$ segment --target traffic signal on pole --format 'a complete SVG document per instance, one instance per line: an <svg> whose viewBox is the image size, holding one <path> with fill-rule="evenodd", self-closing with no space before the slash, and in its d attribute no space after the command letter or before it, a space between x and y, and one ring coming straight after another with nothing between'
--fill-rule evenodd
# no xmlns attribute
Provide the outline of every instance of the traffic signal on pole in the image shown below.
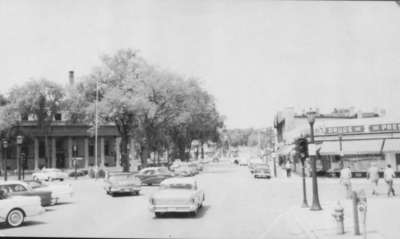
<svg viewBox="0 0 400 239"><path fill-rule="evenodd" d="M296 153L299 157L302 163L304 163L304 160L309 156L308 151L308 142L306 138L300 138L296 140L295 145L296 145L295 148Z"/></svg>

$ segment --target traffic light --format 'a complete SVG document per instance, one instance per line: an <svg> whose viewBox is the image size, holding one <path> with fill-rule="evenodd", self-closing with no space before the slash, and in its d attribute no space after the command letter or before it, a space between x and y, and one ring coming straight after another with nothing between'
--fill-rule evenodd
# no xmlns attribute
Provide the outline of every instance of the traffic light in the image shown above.
<svg viewBox="0 0 400 239"><path fill-rule="evenodd" d="M303 164L304 162L304 160L309 156L308 153L308 142L306 138L300 138L296 140L295 145L296 143L295 149L296 153L299 157Z"/></svg>

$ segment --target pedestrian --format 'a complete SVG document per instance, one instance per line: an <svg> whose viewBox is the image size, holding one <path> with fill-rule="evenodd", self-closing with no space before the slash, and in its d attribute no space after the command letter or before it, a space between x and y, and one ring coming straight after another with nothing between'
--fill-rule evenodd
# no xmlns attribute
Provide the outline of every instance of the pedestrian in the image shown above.
<svg viewBox="0 0 400 239"><path fill-rule="evenodd" d="M347 166L342 169L340 173L340 183L344 185L345 187L346 192L346 196L347 198L351 198L352 196L352 188L351 181L352 173L350 167L351 166Z"/></svg>
<svg viewBox="0 0 400 239"><path fill-rule="evenodd" d="M379 169L376 165L376 163L372 163L370 168L368 169L367 174L367 180L368 178L370 182L372 187L372 195L377 195L377 189L379 178Z"/></svg>
<svg viewBox="0 0 400 239"><path fill-rule="evenodd" d="M288 178L292 176L291 175L292 164L290 160L289 159L286 163L285 167L286 169L287 176Z"/></svg>
<svg viewBox="0 0 400 239"><path fill-rule="evenodd" d="M391 193L394 197L395 196L395 192L393 186L393 179L395 176L394 170L392 169L390 164L388 164L384 172L384 177L386 184L387 182L388 187L388 191L387 194L389 198L390 196Z"/></svg>

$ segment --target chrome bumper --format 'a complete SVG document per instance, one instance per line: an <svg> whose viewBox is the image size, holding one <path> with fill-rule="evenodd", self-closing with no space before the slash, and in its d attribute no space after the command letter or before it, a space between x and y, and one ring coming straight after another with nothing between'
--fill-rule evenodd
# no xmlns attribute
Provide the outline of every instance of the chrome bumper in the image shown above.
<svg viewBox="0 0 400 239"><path fill-rule="evenodd" d="M192 212L196 210L197 208L198 207L194 204L189 204L191 205L153 205L149 207L149 210L153 212Z"/></svg>

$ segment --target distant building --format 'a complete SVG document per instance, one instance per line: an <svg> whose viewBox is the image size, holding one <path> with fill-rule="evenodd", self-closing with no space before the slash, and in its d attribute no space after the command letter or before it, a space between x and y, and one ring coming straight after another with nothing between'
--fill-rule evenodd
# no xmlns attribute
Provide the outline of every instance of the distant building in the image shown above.
<svg viewBox="0 0 400 239"><path fill-rule="evenodd" d="M26 169L31 170L37 169L43 166L64 169L73 168L73 158L78 158L77 162L78 168L86 168L95 165L95 139L92 126L84 124L72 124L65 120L63 112L55 115L48 136L48 141L50 156L48 160L49 164L47 166L45 160L45 135L38 127L35 118L30 115L23 115L19 124L18 130L24 137L23 143L21 147L21 151L26 159ZM119 145L120 138L115 125L109 124L107 125L99 125L98 130L98 164L105 167L121 167L120 163L121 157ZM9 145L6 152L7 162L8 169L12 170L17 169L18 162L17 160L15 140L9 140ZM129 156L131 165L131 169L136 170L141 161L135 156L135 146L132 139L129 146L130 152ZM69 83L74 84L74 76L72 70L69 73ZM73 146L76 145L76 155L73 155ZM2 151L0 163L4 163ZM4 165L1 165L0 169L4 169Z"/></svg>
<svg viewBox="0 0 400 239"><path fill-rule="evenodd" d="M352 108L349 109L335 109L330 113L318 113L315 121L314 128L315 143L320 150L320 156L317 162L317 170L321 173L337 173L343 165L350 165L355 174L364 175L367 169L373 161L381 168L383 168L390 163L396 171L400 172L400 119L386 118L384 110L376 110L373 112L366 112L356 111ZM277 153L282 160L290 159L296 161L293 157L293 144L295 140L300 137L307 137L309 140L310 128L305 113L296 114L292 108L288 108L277 113L274 122L274 126L277 132Z"/></svg>

